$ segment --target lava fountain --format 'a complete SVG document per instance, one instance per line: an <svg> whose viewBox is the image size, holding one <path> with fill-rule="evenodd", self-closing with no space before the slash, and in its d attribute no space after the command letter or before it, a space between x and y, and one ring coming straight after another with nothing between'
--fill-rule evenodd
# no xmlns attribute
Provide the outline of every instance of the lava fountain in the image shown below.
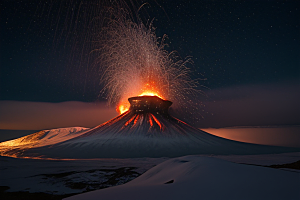
<svg viewBox="0 0 300 200"><path fill-rule="evenodd" d="M191 59L182 60L176 51L169 52L165 49L166 45L165 40L167 36L165 35L161 38L157 37L155 33L155 29L150 21L146 26L138 17L135 23L126 11L120 9L113 12L107 22L107 26L99 33L97 46L94 51L97 55L95 66L100 66L101 82L104 86L102 92L105 93L110 104L117 104L117 111L121 114L128 110L130 106L127 98L137 96L157 96L163 99L171 100L176 108L185 107L185 105L191 106L192 102L188 100L190 97L199 93L197 80L190 79L191 70L187 65L193 63Z"/></svg>

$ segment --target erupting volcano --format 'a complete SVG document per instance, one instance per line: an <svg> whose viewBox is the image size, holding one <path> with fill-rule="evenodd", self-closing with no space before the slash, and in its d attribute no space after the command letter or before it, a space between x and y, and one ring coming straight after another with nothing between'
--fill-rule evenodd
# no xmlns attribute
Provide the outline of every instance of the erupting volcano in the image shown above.
<svg viewBox="0 0 300 200"><path fill-rule="evenodd" d="M100 68L99 79L103 87L102 92L106 94L107 101L112 104L117 104L117 111L121 114L113 119L92 129L65 129L56 129L43 131L18 139L0 143L0 153L5 156L22 157L69 158L121 158L144 157L173 157L194 154L253 154L270 153L290 151L289 148L274 147L242 143L214 136L191 126L170 115L168 111L173 101L175 109L188 111L186 113L196 113L201 102L192 100L200 92L198 88L198 79L191 79L191 70L186 65L192 62L190 58L183 60L175 51L169 52L165 49L165 43L166 35L157 37L151 21L145 25L137 15L136 23L130 14L124 8L114 10L109 9L108 20L95 39L95 49L90 53L95 53L96 58L94 66Z"/></svg>
<svg viewBox="0 0 300 200"><path fill-rule="evenodd" d="M71 133L67 134L62 139L62 133L49 135L52 131L46 131L37 133L14 140L0 143L0 154L6 156L20 157L61 158L71 158L75 159L82 158L120 158L143 157L174 157L192 154L259 154L291 151L292 149L288 148L267 146L250 144L229 140L215 136L195 128L173 117L169 114L168 110L172 103L171 101L164 100L156 96L139 96L129 98L130 109L124 113L111 120L92 129L84 130L76 130Z"/></svg>

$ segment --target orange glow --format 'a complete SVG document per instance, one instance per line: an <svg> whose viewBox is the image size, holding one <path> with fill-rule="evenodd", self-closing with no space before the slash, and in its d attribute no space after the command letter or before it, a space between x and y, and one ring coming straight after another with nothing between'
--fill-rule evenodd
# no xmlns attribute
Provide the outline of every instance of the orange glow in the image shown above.
<svg viewBox="0 0 300 200"><path fill-rule="evenodd" d="M157 87L154 85L156 85L155 82L150 82L152 83L146 83L143 88L142 91L142 93L137 96L157 96L162 99L164 99L159 93Z"/></svg>
<svg viewBox="0 0 300 200"><path fill-rule="evenodd" d="M118 110L120 114L122 114L127 111L129 110L129 106L127 105L120 105L119 108L119 110Z"/></svg>
<svg viewBox="0 0 300 200"><path fill-rule="evenodd" d="M158 119L152 114L151 115L154 120L159 126L161 130L163 130L162 126Z"/></svg>
<svg viewBox="0 0 300 200"><path fill-rule="evenodd" d="M137 96L157 96L162 99L164 98L159 95L157 95L159 94L151 91L146 91L141 94Z"/></svg>
<svg viewBox="0 0 300 200"><path fill-rule="evenodd" d="M152 128L153 124L151 117L149 117L149 122Z"/></svg>
<svg viewBox="0 0 300 200"><path fill-rule="evenodd" d="M117 107L117 109L116 109L119 114L122 114L129 110L130 106L130 104L127 99L122 101L121 101Z"/></svg>
<svg viewBox="0 0 300 200"><path fill-rule="evenodd" d="M135 114L131 119L126 122L125 125L126 126L132 122L132 119L133 121L136 116Z"/></svg>
<svg viewBox="0 0 300 200"><path fill-rule="evenodd" d="M137 122L139 118L139 115L137 115L134 121L134 124L132 125L136 125Z"/></svg>
<svg viewBox="0 0 300 200"><path fill-rule="evenodd" d="M141 90L141 93L138 95L135 96L156 96L162 99L165 99L158 93L160 92L156 92L157 90L157 89L154 82L150 83L152 84L147 83ZM128 103L127 99L123 101L117 106L117 112L118 110L119 114L123 114L125 112L129 110L130 106L129 101ZM134 96L136 95L131 95Z"/></svg>

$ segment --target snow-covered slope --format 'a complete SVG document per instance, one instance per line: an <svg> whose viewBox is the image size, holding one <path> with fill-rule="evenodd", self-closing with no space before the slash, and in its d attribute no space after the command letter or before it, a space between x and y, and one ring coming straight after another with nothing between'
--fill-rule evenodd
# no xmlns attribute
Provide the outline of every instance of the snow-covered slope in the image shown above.
<svg viewBox="0 0 300 200"><path fill-rule="evenodd" d="M63 128L47 130L43 130L23 137L12 140L7 141L0 143L0 155L4 156L21 157L22 157L22 152L26 151L28 149L46 146L53 145L73 138L78 136L82 134L86 131L90 129L87 128L79 127L72 127L68 128Z"/></svg>
<svg viewBox="0 0 300 200"><path fill-rule="evenodd" d="M277 169L232 163L231 162L215 158L196 156L185 156L168 160L158 165L132 181L123 185L85 193L66 198L66 200L80 200L87 199L91 200L102 199L111 200L115 199L148 200L185 199L227 199L234 200L247 199L251 200L268 199L276 200L289 199L299 199L300 195L299 191L300 177L300 173L286 171Z"/></svg>

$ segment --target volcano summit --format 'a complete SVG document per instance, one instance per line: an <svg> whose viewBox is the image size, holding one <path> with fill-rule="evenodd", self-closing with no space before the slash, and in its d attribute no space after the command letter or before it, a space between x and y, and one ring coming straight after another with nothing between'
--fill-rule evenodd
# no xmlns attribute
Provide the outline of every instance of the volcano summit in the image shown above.
<svg viewBox="0 0 300 200"><path fill-rule="evenodd" d="M168 110L172 103L171 101L164 100L156 96L139 96L129 98L130 106L129 110L113 119L92 129L75 129L73 128L71 132L63 134L60 129L55 129L48 131L43 131L13 140L0 143L0 152L2 156L25 157L60 158L72 158L76 159L83 158L120 158L143 157L174 157L193 154L256 154L279 153L294 151L292 148L258 145L239 142L218 137L205 132L191 126L180 120L173 117L169 114Z"/></svg>

